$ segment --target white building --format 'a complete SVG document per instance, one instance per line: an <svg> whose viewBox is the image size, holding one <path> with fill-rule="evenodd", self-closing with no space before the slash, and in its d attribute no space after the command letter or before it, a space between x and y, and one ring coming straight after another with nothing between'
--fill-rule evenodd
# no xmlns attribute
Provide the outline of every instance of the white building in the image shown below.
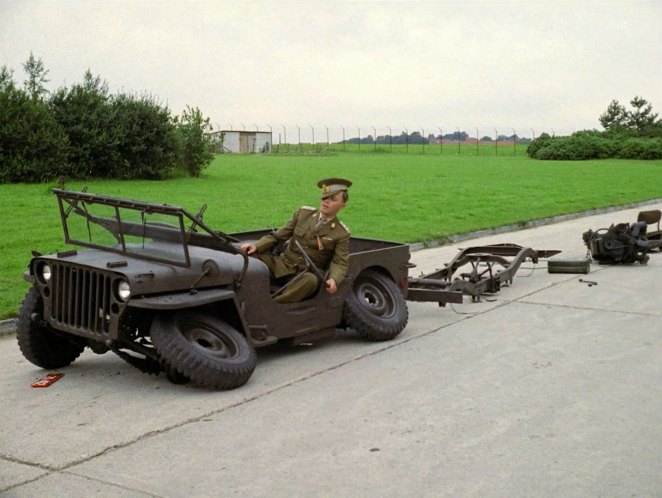
<svg viewBox="0 0 662 498"><path fill-rule="evenodd" d="M268 153L272 151L272 132L253 131L221 130L221 131L211 132L212 142L218 145L217 152L224 153Z"/></svg>

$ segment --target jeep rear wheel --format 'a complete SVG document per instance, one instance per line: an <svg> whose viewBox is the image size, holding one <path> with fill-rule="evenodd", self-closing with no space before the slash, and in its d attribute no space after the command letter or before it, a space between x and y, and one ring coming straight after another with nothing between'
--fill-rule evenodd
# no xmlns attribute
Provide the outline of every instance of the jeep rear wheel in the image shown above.
<svg viewBox="0 0 662 498"><path fill-rule="evenodd" d="M77 337L56 331L46 324L43 318L43 301L37 288L33 287L28 291L20 310L16 330L19 347L24 357L32 363L44 369L56 369L69 365L78 358L85 348L85 344Z"/></svg>
<svg viewBox="0 0 662 498"><path fill-rule="evenodd" d="M257 359L254 349L240 332L222 320L210 315L190 312L163 314L156 317L150 329L150 336L155 347L162 359L169 379L177 378L175 372L189 379L196 384L216 389L233 389L246 383L256 367Z"/></svg>
<svg viewBox="0 0 662 498"><path fill-rule="evenodd" d="M343 315L346 324L364 338L375 341L381 341L393 339L404 329L408 320L408 311L406 302L403 295L392 279L383 274L373 270L366 270L355 279L352 289L346 298Z"/></svg>

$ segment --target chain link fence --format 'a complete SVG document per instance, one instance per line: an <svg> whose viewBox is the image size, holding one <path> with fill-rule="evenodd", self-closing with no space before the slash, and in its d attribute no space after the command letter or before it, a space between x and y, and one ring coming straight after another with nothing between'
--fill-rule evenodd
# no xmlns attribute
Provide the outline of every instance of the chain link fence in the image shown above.
<svg viewBox="0 0 662 498"><path fill-rule="evenodd" d="M525 133L519 133L515 128L467 129L438 127L413 129L405 127L346 126L282 125L234 125L230 122L224 130L260 133L267 132L271 134L271 152L275 154L322 154L346 152L384 153L431 155L450 155L511 156L526 155L526 148L536 137L536 131L530 127ZM551 135L555 135L554 130L542 130Z"/></svg>

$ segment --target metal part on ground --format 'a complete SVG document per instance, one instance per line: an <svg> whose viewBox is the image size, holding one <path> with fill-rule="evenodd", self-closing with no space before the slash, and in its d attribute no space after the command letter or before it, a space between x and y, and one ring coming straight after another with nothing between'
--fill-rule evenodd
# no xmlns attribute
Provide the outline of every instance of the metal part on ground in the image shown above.
<svg viewBox="0 0 662 498"><path fill-rule="evenodd" d="M409 277L408 299L415 301L438 301L441 306L448 302L461 303L463 295L470 295L473 301L479 301L482 295L498 293L502 285L512 284L513 277L523 262L529 260L537 265L539 258L548 258L562 252L558 250L537 250L510 243L470 247L460 251L450 263L446 264L444 268L417 278Z"/></svg>
<svg viewBox="0 0 662 498"><path fill-rule="evenodd" d="M552 274L555 273L586 274L590 273L591 261L590 256L586 255L582 257L557 258L553 258L548 261L548 273Z"/></svg>
<svg viewBox="0 0 662 498"><path fill-rule="evenodd" d="M608 228L601 228L595 231L590 229L582 234L583 241L589 250L593 259L602 264L629 264L637 262L643 265L647 264L649 259L648 252L662 247L662 239L649 239L647 235L647 221L639 221L634 223L623 223L613 224Z"/></svg>

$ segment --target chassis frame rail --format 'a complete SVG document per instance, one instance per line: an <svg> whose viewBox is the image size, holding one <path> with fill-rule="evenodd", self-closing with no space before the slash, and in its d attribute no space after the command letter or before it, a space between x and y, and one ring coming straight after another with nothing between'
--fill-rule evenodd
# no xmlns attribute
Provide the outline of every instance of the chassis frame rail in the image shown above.
<svg viewBox="0 0 662 498"><path fill-rule="evenodd" d="M463 303L463 295L470 295L473 301L479 301L483 294L493 294L499 291L502 285L511 284L515 275L522 263L529 260L536 265L540 258L548 258L562 252L558 250L538 250L509 243L469 247L460 251L450 263L445 264L444 268L431 273L408 279L408 292L407 299L411 301L438 302L441 307L449 302L454 303ZM468 265L471 271L459 271Z"/></svg>

